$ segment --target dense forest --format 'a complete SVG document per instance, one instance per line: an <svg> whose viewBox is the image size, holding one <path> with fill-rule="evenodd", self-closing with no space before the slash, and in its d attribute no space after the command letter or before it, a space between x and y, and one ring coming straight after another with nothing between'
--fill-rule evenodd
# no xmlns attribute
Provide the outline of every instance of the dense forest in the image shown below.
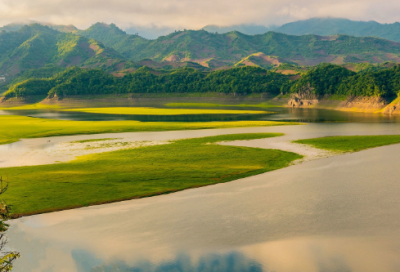
<svg viewBox="0 0 400 272"><path fill-rule="evenodd" d="M400 65L397 65L391 68L379 70L367 70L356 73L340 66L329 64L322 64L310 70L300 79L292 85L290 91L293 93L310 93L310 92L318 97L334 95L349 96L377 96L389 98L399 95L400 87Z"/></svg>
<svg viewBox="0 0 400 272"><path fill-rule="evenodd" d="M83 69L76 67L72 67L50 78L39 79L33 78L25 80L15 85L4 94L5 98L16 97L21 97L33 95L48 95L50 98L55 96L60 97L74 95L101 94L138 93L179 93L202 92L218 92L228 94L237 94L243 95L255 93L266 93L272 96L288 92L291 85L292 84L288 76L281 74L268 71L258 67L247 67L235 68L205 73L191 68L187 68L171 71L159 71L151 69L147 67L143 67L132 73L120 78L115 77L99 69Z"/></svg>
<svg viewBox="0 0 400 272"><path fill-rule="evenodd" d="M244 95L264 93L271 97L281 94L286 95L293 93L312 95L318 98L329 97L333 95L338 95L343 97L356 96L377 96L390 99L400 94L400 65L396 65L391 68L370 69L362 70L357 73L349 70L342 66L327 64L321 64L304 73L300 79L293 81L290 76L266 70L262 68L248 66L210 72L201 71L191 68L183 68L175 70L159 70L143 67L122 77L116 77L100 69L86 69L75 67L64 69L52 76L53 72L58 70L51 67L43 68L38 71L27 71L22 78L24 80L14 85L3 95L7 98L40 95L54 97L62 97L74 95L109 94L136 93L195 93L214 92L235 95Z"/></svg>

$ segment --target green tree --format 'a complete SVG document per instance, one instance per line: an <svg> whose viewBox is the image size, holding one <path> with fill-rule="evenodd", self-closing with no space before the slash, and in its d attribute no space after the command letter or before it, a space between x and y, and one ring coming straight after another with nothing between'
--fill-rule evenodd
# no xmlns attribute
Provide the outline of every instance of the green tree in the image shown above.
<svg viewBox="0 0 400 272"><path fill-rule="evenodd" d="M20 257L20 254L17 252L9 251L5 248L8 241L5 234L9 227L9 225L5 222L12 218L11 206L7 204L4 200L0 200L0 272L5 272L12 271L14 261ZM0 177L0 195L4 194L8 188L8 182L3 188L3 179L4 178Z"/></svg>

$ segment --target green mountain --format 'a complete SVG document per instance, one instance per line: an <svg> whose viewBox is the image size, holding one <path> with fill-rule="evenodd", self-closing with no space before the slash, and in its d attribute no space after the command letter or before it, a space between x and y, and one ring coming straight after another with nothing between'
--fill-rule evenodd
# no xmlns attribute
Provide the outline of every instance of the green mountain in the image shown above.
<svg viewBox="0 0 400 272"><path fill-rule="evenodd" d="M314 65L324 62L334 63L338 64L367 62L372 63L381 63L387 61L400 61L400 44L382 39L369 37L368 38L337 35L328 37L313 35L296 36L273 32L257 35L246 35L236 31L224 34L210 33L204 30L194 31L195 30L178 31L154 40L148 40L135 35L129 35L114 25L98 24L94 25L87 30L78 32L79 34L99 41L121 53L125 57L133 61L139 61L145 59L149 59L159 62L163 61L178 62L189 61L198 63L205 67L216 68L224 66L232 66L244 59L256 53L261 53L267 56L275 57L286 63L296 63L300 65Z"/></svg>
<svg viewBox="0 0 400 272"><path fill-rule="evenodd" d="M18 31L24 27L24 26L28 26L34 24L39 24L43 26L47 26L52 29L62 32L69 33L73 33L79 30L75 26L71 25L56 25L48 23L41 23L34 21L26 21L28 22L18 23L13 23L0 27L0 32L2 31L9 32Z"/></svg>
<svg viewBox="0 0 400 272"><path fill-rule="evenodd" d="M144 50L145 47L150 41L139 36L135 35L129 35L125 32L120 29L114 24L109 25L102 23L97 23L87 29L82 31L78 31L77 34L92 39L96 40L101 42L107 46L113 48L126 58L138 61L145 59L145 57L141 58L137 58L133 57L141 50Z"/></svg>
<svg viewBox="0 0 400 272"><path fill-rule="evenodd" d="M101 68L107 70L111 70L123 60L122 56L114 50L106 47L102 44L92 39L70 33L63 33L42 25L36 24L28 26L23 26L20 30L11 32L0 32L0 74L4 75L8 78L12 78L25 71L31 69L40 68L49 65L55 65L63 67L76 66L91 68Z"/></svg>
<svg viewBox="0 0 400 272"><path fill-rule="evenodd" d="M398 22L391 24L383 24L373 21L354 21L346 19L336 18L313 18L307 20L292 22L275 29L276 32L292 35L304 35L313 34L325 36L329 36L338 34L342 34L360 37L377 37L387 39L393 41L400 42L400 23Z"/></svg>

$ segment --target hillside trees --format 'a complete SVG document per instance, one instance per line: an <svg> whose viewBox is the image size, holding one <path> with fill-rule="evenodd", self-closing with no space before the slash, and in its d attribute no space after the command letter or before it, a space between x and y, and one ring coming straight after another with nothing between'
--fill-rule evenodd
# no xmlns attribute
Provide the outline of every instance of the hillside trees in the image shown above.
<svg viewBox="0 0 400 272"><path fill-rule="evenodd" d="M291 83L289 76L271 72L261 68L255 67L246 67L217 71L206 73L190 68L185 68L172 71L159 71L144 67L140 68L135 72L127 75L122 78L117 78L99 69L92 69L88 70L74 67L47 79L29 79L13 86L4 96L8 98L13 97L20 97L32 95L49 95L50 97L59 96L101 94L142 93L172 93L217 92L228 94L238 94L267 93L274 97L282 92L282 88L288 89Z"/></svg>

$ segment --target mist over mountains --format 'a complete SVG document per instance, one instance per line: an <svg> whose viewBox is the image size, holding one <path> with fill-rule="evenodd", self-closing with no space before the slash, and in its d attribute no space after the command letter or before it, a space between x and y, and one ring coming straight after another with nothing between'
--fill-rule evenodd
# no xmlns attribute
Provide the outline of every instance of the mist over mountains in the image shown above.
<svg viewBox="0 0 400 272"><path fill-rule="evenodd" d="M222 26L212 25L208 25L202 28L202 29L212 33L218 33L222 34L234 31L236 31L240 32L244 34L251 35L263 34L270 31L274 31L279 27L277 26L266 26L251 24L240 24L242 25Z"/></svg>
<svg viewBox="0 0 400 272"><path fill-rule="evenodd" d="M353 21L348 19L338 18L313 18L305 20L297 21L278 26L274 25L270 26L266 26L253 24L241 24L228 26L208 25L201 29L213 33L225 34L233 31L237 31L249 35L263 34L267 32L272 31L292 35L306 35L310 34L326 36L341 34L359 37L377 37L394 41L400 42L400 23L398 22L391 24L383 24L373 21ZM123 29L127 34L136 34L146 39L156 39L161 36L165 36L176 31L183 31L185 28L178 28L158 26L155 25L145 26L132 25ZM0 27L0 31L17 31L25 25L29 25L33 23L37 23L48 26L56 30L64 32L74 32L79 31L74 25L57 25L33 21L28 21L10 24Z"/></svg>

